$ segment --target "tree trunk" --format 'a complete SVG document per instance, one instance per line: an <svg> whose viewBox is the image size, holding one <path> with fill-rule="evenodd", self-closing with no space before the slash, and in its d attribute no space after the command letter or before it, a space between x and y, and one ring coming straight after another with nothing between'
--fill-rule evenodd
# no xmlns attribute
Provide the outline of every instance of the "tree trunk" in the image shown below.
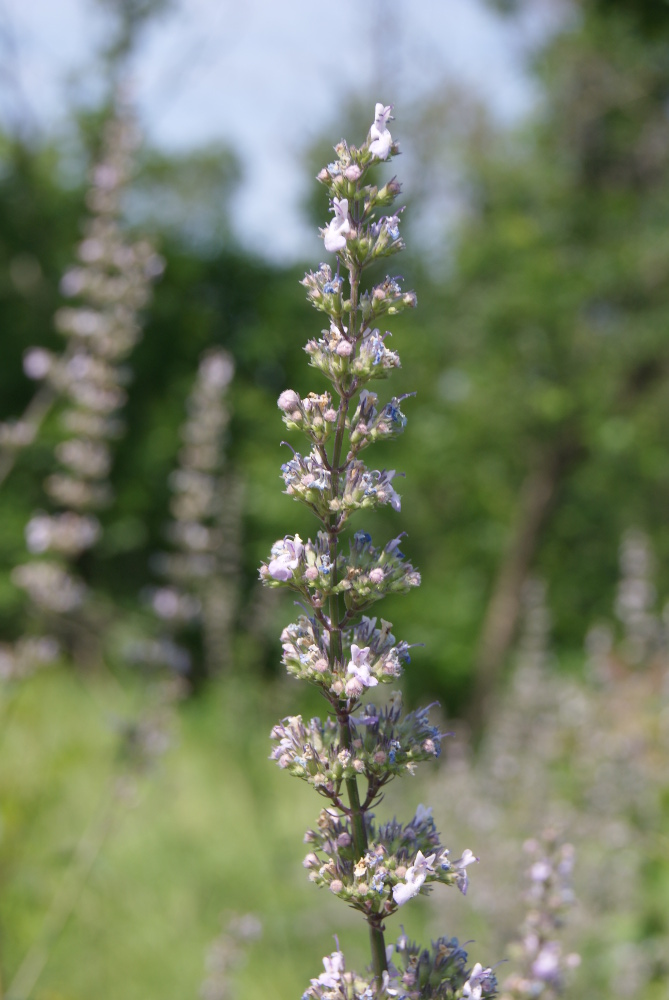
<svg viewBox="0 0 669 1000"><path fill-rule="evenodd" d="M562 449L556 448L544 454L526 477L520 492L516 523L500 567L486 611L475 658L475 688L468 715L474 734L479 734L491 709L498 678L514 638L520 614L522 588L530 570L542 531L548 517L552 502L568 461L568 456Z"/></svg>

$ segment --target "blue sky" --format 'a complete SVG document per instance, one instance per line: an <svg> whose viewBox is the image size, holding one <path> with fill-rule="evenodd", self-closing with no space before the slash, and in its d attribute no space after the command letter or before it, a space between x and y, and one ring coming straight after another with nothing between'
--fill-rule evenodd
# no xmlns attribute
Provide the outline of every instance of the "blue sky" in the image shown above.
<svg viewBox="0 0 669 1000"><path fill-rule="evenodd" d="M521 25L500 20L481 0L246 0L183 0L147 34L136 64L136 91L143 127L152 141L168 149L187 149L216 139L231 144L243 161L245 182L235 206L237 229L243 218L246 244L275 258L292 259L305 248L305 231L298 218L298 201L308 179L298 160L300 149L335 125L340 104L352 94L370 102L370 118L375 100L394 103L400 136L402 106L448 79L464 83L482 96L500 118L515 119L530 107L533 92L523 70L524 53L546 22L541 13ZM2 116L29 117L46 131L58 125L69 104L72 87L95 94L94 53L105 25L89 0L0 0L1 61L5 68L0 107ZM391 93L377 94L377 79L388 79ZM277 209L277 177L281 177L283 198ZM273 225L278 213L286 224Z"/></svg>

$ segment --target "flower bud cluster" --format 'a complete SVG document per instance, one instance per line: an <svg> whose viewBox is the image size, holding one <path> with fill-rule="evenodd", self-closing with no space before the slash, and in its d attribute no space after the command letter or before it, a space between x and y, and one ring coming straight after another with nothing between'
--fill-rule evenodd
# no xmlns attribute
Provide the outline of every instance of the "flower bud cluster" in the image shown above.
<svg viewBox="0 0 669 1000"><path fill-rule="evenodd" d="M270 561L261 567L260 576L264 583L271 587L284 585L304 596L314 608L321 608L326 598L340 594L344 596L346 606L352 614L365 611L369 606L389 593L406 593L412 587L420 585L420 575L404 557L399 548L401 536L391 540L380 550L372 545L371 537L365 532L357 532L349 545L349 553L338 553L334 569L330 559L328 537L326 533L318 532L315 543L309 540L304 544L299 535L289 536L276 542L272 548Z"/></svg>
<svg viewBox="0 0 669 1000"><path fill-rule="evenodd" d="M398 995L411 1000L422 998L442 998L448 1000L453 996L480 1000L496 996L497 990L496 978L492 969L483 967L478 961L471 969L467 969L468 954L455 938L442 937L433 942L429 949L424 949L408 940L404 933L396 943L397 964L401 967L397 977Z"/></svg>
<svg viewBox="0 0 669 1000"><path fill-rule="evenodd" d="M317 977L312 979L310 986L303 995L302 1000L352 1000L371 1000L376 994L372 982L353 971L346 971L345 958L341 951L337 951L323 958L324 971Z"/></svg>
<svg viewBox="0 0 669 1000"><path fill-rule="evenodd" d="M358 856L354 844L350 821L337 810L329 808L320 813L317 830L309 830L304 838L311 848L303 863L313 883L330 888L331 892L366 914L390 915L411 898L422 892L429 892L434 882L457 886L465 894L467 885L466 867L477 860L469 850L455 861L449 860L449 851L441 846L430 810L420 805L414 817L406 826L394 820L377 827L372 813L366 815L368 848L363 857Z"/></svg>
<svg viewBox="0 0 669 1000"><path fill-rule="evenodd" d="M28 421L19 419L0 422L0 448L15 450L19 450L29 445L34 441L36 433L36 427Z"/></svg>
<svg viewBox="0 0 669 1000"><path fill-rule="evenodd" d="M0 645L0 682L20 681L31 675L35 670L52 664L58 657L60 650L56 640L47 636L33 637L26 636L17 641L14 645L4 644Z"/></svg>
<svg viewBox="0 0 669 1000"><path fill-rule="evenodd" d="M379 440L387 439L400 435L406 426L406 418L400 408L401 401L413 394L405 394L400 397L394 397L377 411L378 398L377 394L366 390L361 390L358 406L351 420L350 431L350 439L351 457L369 445Z"/></svg>
<svg viewBox="0 0 669 1000"><path fill-rule="evenodd" d="M410 660L408 643L402 642L396 643L389 623L382 620L380 629L375 628L376 618L363 617L359 623L342 631L342 658L329 658L330 643L328 630L316 619L301 615L297 622L286 627L282 632L283 662L288 672L294 676L309 681L339 697L345 693L352 697L347 685L357 679L365 688L393 680L402 674L402 664Z"/></svg>
<svg viewBox="0 0 669 1000"><path fill-rule="evenodd" d="M39 554L49 551L57 552L68 558L73 558L94 545L100 534L100 525L95 517L78 514L72 511L66 511L50 516L41 512L35 513L25 528L26 545L30 553Z"/></svg>
<svg viewBox="0 0 669 1000"><path fill-rule="evenodd" d="M346 970L344 955L338 951L323 959L324 972L311 980L311 984L303 996L303 1000L388 1000L433 1000L450 1000L461 997L483 1000L496 996L496 980L493 970L476 963L472 969L467 968L468 954L456 938L439 937L427 950L410 941L404 931L394 945L389 945L386 950L388 967L379 983Z"/></svg>
<svg viewBox="0 0 669 1000"><path fill-rule="evenodd" d="M86 586L58 563L43 560L35 560L13 568L11 576L12 583L26 591L32 604L41 609L58 614L65 614L79 608L86 597Z"/></svg>
<svg viewBox="0 0 669 1000"><path fill-rule="evenodd" d="M391 483L396 471L369 470L360 460L352 460L348 462L342 488L334 494L331 470L327 468L324 457L319 450L314 450L305 457L296 452L293 458L282 465L282 474L286 487L286 493L307 506L323 521L332 513L347 515L355 510L374 509L388 503L398 512L401 508L401 500Z"/></svg>
<svg viewBox="0 0 669 1000"><path fill-rule="evenodd" d="M559 937L565 912L575 903L572 885L574 850L570 844L560 844L553 831L547 831L541 841L531 840L524 845L526 853L530 856L531 863L527 873L530 885L525 897L529 907L521 932L521 939L515 947L514 957L519 970L509 977L503 985L502 1000L532 1000L541 996L545 1000L553 1000L563 992L566 971L577 966L581 960L577 954L564 955Z"/></svg>
<svg viewBox="0 0 669 1000"><path fill-rule="evenodd" d="M310 357L310 364L319 370L333 381L337 381L347 386L354 385L358 386L374 379L386 378L392 370L401 366L399 354L387 348L384 342L390 333L381 334L378 328L365 328L355 342L350 338L346 327L339 327L333 323L329 330L323 330L320 338L309 340L304 349Z"/></svg>
<svg viewBox="0 0 669 1000"><path fill-rule="evenodd" d="M415 292L403 292L400 284L401 278L386 276L384 281L373 287L371 291L366 291L362 294L360 302L361 313L365 323L369 326L375 320L384 315L395 315L401 312L406 308L416 308L417 300Z"/></svg>
<svg viewBox="0 0 669 1000"><path fill-rule="evenodd" d="M337 411L333 408L331 395L327 392L321 394L309 393L307 397L302 400L294 390L285 390L278 398L277 405L283 412L283 418L289 430L298 429L304 431L316 445L324 445L332 435L333 427L337 418Z"/></svg>
<svg viewBox="0 0 669 1000"><path fill-rule="evenodd" d="M380 710L373 704L367 704L352 724L352 744L350 749L342 747L336 721L313 718L306 725L301 716L286 718L272 730L272 739L277 743L270 757L290 773L305 780L337 803L342 781L360 775L365 777L369 787L376 790L386 784L393 777L407 772L414 773L417 763L437 758L440 754L442 734L428 720L428 709L420 709L401 718L401 698L397 696L390 706Z"/></svg>
<svg viewBox="0 0 669 1000"><path fill-rule="evenodd" d="M289 430L302 430L316 446L316 459L309 458L315 465L317 476L315 488L321 491L328 488L329 482L323 472L324 461L320 450L332 436L338 412L333 408L331 393L320 394L310 393L304 400L293 390L285 390L279 397L277 405L283 412L283 419ZM358 406L352 418L346 420L345 426L349 434L350 450L348 458L352 458L365 447L378 441L398 436L406 427L406 418L400 409L401 402L412 394L394 398L377 410L378 395L363 389L360 393ZM304 461L296 454L297 470ZM298 476L298 481L303 487L303 480ZM286 492L293 493L290 487Z"/></svg>

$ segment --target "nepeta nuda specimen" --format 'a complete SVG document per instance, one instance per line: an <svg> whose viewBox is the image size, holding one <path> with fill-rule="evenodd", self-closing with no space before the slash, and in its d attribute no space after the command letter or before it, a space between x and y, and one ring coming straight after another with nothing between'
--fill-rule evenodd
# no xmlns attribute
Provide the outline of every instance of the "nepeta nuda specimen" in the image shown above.
<svg viewBox="0 0 669 1000"><path fill-rule="evenodd" d="M477 859L468 849L456 861L440 843L429 808L420 806L409 822L377 822L372 812L389 780L440 754L441 734L429 721L427 708L403 716L400 693L393 692L384 708L364 700L370 690L396 681L410 657L408 643L396 640L387 621L366 616L372 605L389 593L405 592L420 583L420 576L400 551L401 535L379 547L363 529L344 542L342 534L353 512L389 504L399 513L402 500L394 488L395 471L368 469L359 456L369 444L401 434L407 421L401 410L402 396L383 403L367 385L388 376L401 362L377 324L417 302L415 294L401 290L399 279L388 277L365 291L360 280L366 267L403 250L398 214L388 214L401 189L394 177L380 187L373 181L380 164L400 152L388 129L391 108L378 103L368 137L359 150L342 141L335 148L337 158L317 175L329 192L334 216L322 232L325 250L336 255L336 269L325 263L303 280L310 303L327 317L328 327L305 347L311 363L331 382L332 392L310 393L303 400L294 390L284 390L277 401L288 429L304 431L312 448L306 455L295 452L282 468L287 493L310 508L321 523L314 540L289 535L275 544L260 576L268 586L284 586L299 594L305 613L283 631L283 661L289 673L317 685L329 706L327 720L289 717L273 729L274 758L282 768L310 783L326 801L315 829L306 833L309 852L304 863L310 878L361 912L369 925L372 957L371 978L347 971L340 950L324 960L325 971L313 980L305 996L330 1000L381 997L491 997L497 990L490 968L467 968L467 955L455 939L442 938L423 951L402 935L395 947L385 948L385 921L402 906L437 882L467 890L467 867Z"/></svg>
<svg viewBox="0 0 669 1000"><path fill-rule="evenodd" d="M179 451L178 462L169 479L171 520L166 527L167 540L171 543L171 551L156 554L152 559L155 570L165 579L162 586L148 589L145 594L155 615L163 624L162 634L132 650L132 657L148 663L162 663L195 681L195 675L210 674L225 663L228 654L234 609L233 593L236 562L232 545L225 528L235 535L238 490L225 474L225 437L230 415L225 397L234 374L233 360L226 351L214 348L202 354L192 390L186 402L187 417L180 430L182 445ZM185 629L201 629L206 662L195 669L190 651L179 642ZM222 516L225 509L227 524Z"/></svg>
<svg viewBox="0 0 669 1000"><path fill-rule="evenodd" d="M100 158L93 169L86 201L90 212L81 242L77 245L77 263L62 276L61 291L73 304L58 309L54 324L66 343L60 354L39 347L29 349L23 358L26 376L43 384L20 422L0 426L0 442L13 441L13 453L0 457L0 479L10 471L16 450L32 441L51 407L59 405L58 422L64 435L55 448L55 467L44 483L46 509L35 511L25 527L25 540L30 559L14 568L11 582L26 592L30 609L38 627L62 632L64 616L79 614L91 594L74 567L78 559L96 544L102 532L97 513L113 500L109 479L113 456L113 443L124 431L120 415L127 398L126 385L130 375L123 363L142 335L141 312L150 299L152 283L163 270L163 261L146 239L130 241L122 226L122 200L132 173L133 157L139 138L130 108L119 94L112 116L105 127ZM46 637L23 637L14 647L0 646L0 674L14 677L25 676L32 666L53 660L59 651L56 640Z"/></svg>

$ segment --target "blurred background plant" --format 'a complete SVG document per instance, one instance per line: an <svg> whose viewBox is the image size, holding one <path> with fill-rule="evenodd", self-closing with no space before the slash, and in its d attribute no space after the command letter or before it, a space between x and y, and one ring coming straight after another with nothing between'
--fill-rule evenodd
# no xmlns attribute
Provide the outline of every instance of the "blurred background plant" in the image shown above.
<svg viewBox="0 0 669 1000"><path fill-rule="evenodd" d="M530 98L515 121L493 112L463 78L418 71L430 64L408 26L423 15L400 2L350 42L365 40L371 75L357 90L353 70L340 99L309 121L301 166L285 167L285 142L270 140L275 85L264 80L242 116L251 125L254 162L265 162L272 195L258 227L268 253L252 252L236 206L249 204L242 156L218 141L190 150L144 145L118 204L124 243L156 246L166 267L142 311L143 335L123 362L124 436L109 441L109 506L77 512L98 540L62 561L91 599L87 641L60 615L36 619L14 572L26 559L24 528L31 521L33 538L56 524L43 490L63 441L63 386L53 400L23 374L24 357L63 364L61 277L98 264L83 259L72 272L73 247L86 245L87 172L99 158L112 93L129 69L137 74L178 5L132 0L84 7L105 26L90 60L100 85L69 104L58 132L36 128L14 69L22 51L0 12L5 108L0 146L0 259L1 399L0 653L0 970L5 989L43 933L63 885L78 887L32 992L35 997L194 995L222 909L254 914L263 922L263 944L248 942L249 962L235 974L240 995L294 994L313 971L309 956L332 952L330 900L313 901L292 832L311 815L309 801L265 765L267 732L279 713L298 710L282 673L277 637L285 617L272 592L258 590L256 566L287 523L301 513L272 486L278 460L276 396L289 383L303 396L311 387L301 347L313 332L298 283L305 266L274 249L290 224L277 179L312 174L337 115L346 134L382 93L393 100L408 150L402 172L415 228L403 266L407 285L419 289L420 311L398 321L405 350L395 392L413 391L411 437L393 445L392 464L407 474L403 489L411 558L423 575L421 591L387 610L399 635L427 643L408 679L408 702L435 696L469 747L432 778L445 802L440 829L469 833L482 859L458 928L473 903L472 933L483 954L504 958L522 923L522 844L551 827L576 848L575 891L563 950L583 957L568 986L569 997L665 997L668 914L666 624L655 595L669 595L668 406L669 11L655 0L519 0L490 4L487 17L515 58ZM191 696L166 709L162 668L129 664L129 651L162 635L150 606L169 581L154 577L206 535L217 566L210 614L191 578L177 582L199 613L169 635L187 654L167 683L191 677ZM133 809L113 807L113 832L88 866L78 847L127 772L125 746L149 730L154 705L179 744L153 768ZM194 454L198 367L209 360L235 377L219 383L202 408L219 455L211 467ZM205 477L219 499L180 518L190 469ZM417 915L407 933L422 939L443 931L442 913ZM344 916L339 938L353 965L365 965ZM390 538L391 526L380 512L372 529ZM304 205L304 216L325 217L323 203ZM207 102L231 104L234 98L208 90ZM437 797L416 784L415 803ZM37 659L52 665L30 674Z"/></svg>

